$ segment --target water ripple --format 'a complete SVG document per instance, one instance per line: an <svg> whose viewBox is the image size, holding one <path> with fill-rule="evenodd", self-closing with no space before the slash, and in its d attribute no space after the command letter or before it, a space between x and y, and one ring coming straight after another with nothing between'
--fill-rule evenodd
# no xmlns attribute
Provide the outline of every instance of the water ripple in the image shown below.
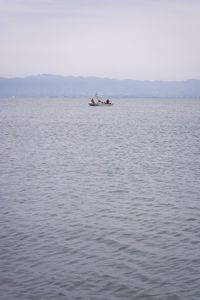
<svg viewBox="0 0 200 300"><path fill-rule="evenodd" d="M1 99L0 104L1 141L0 150L0 166L1 170L0 183L0 228L0 294L2 300L84 300L113 300L117 299L144 300L200 300L200 280L199 276L200 264L199 254L200 234L199 192L200 178L200 129L199 116L200 102L196 100L116 100L116 105L110 109L90 110L83 100L41 99Z"/></svg>

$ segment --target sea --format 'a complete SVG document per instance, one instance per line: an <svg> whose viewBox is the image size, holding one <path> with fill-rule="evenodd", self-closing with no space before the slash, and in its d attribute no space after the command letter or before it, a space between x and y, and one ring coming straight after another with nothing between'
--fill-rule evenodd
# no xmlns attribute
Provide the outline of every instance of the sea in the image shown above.
<svg viewBox="0 0 200 300"><path fill-rule="evenodd" d="M200 300L200 99L111 99L114 103L113 107L90 107L87 99L47 98L0 98L0 300Z"/></svg>

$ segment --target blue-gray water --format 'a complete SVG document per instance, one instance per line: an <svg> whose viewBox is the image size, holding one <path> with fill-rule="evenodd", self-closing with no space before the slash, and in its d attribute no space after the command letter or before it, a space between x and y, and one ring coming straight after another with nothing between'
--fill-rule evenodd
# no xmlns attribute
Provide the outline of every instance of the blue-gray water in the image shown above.
<svg viewBox="0 0 200 300"><path fill-rule="evenodd" d="M0 300L7 300L131 300L200 300L200 100L195 100L144 99L132 100L116 100L113 107L89 107L86 100L52 99L0 99L0 106L0 229Z"/></svg>

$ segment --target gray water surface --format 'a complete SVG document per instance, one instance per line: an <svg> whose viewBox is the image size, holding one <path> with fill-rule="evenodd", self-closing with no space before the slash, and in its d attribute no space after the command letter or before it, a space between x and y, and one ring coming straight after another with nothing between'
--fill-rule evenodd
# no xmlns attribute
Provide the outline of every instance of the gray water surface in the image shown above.
<svg viewBox="0 0 200 300"><path fill-rule="evenodd" d="M0 99L0 106L0 281L0 300L7 300L128 300L132 299L155 300L200 300L200 295L200 104L200 100L155 99L115 100L114 107L88 107L87 100L51 99Z"/></svg>

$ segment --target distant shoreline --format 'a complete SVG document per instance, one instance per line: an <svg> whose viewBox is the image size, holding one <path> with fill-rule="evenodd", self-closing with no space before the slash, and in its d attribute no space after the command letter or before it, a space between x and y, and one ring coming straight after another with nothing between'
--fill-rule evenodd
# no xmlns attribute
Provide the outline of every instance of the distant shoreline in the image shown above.
<svg viewBox="0 0 200 300"><path fill-rule="evenodd" d="M200 99L200 80L196 79L192 79L183 81L163 81L131 80L129 79L125 80L111 79L107 78L89 77L57 76L59 75L38 75L34 76L30 76L22 78L0 78L0 97L13 97L11 96L20 97L59 97L72 98L93 97L96 92L104 97L127 98L191 98Z"/></svg>
<svg viewBox="0 0 200 300"><path fill-rule="evenodd" d="M0 100L21 100L19 99L30 100L44 99L61 100L67 100L65 101L72 100L76 100L89 101L90 99L91 98L87 96L83 97L85 96L29 96L31 95L24 96L26 95L20 96L21 95L15 96L1 96L0 94ZM119 100L123 101L128 100L164 100L162 101L169 100L200 100L200 97L136 97L132 96L127 97L123 96L111 96L110 99L118 101Z"/></svg>

